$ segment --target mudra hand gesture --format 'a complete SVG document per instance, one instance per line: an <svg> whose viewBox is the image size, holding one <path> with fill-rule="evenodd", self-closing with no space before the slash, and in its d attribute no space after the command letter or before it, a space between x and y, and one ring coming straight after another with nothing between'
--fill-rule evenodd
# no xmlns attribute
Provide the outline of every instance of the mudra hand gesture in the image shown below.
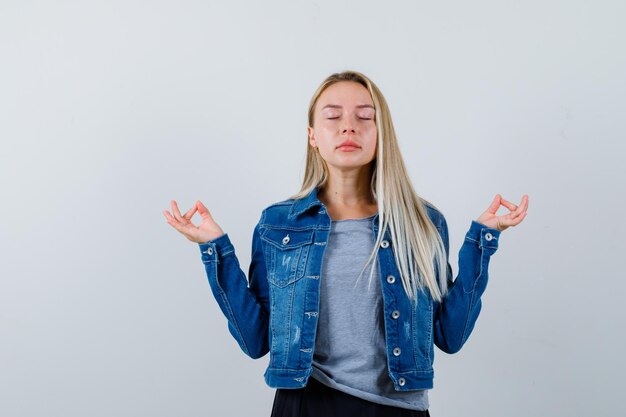
<svg viewBox="0 0 626 417"><path fill-rule="evenodd" d="M173 215L166 210L163 211L168 223L186 237L190 241L198 243L203 243L214 239L224 234L220 226L215 222L207 208L198 200L194 206L182 216L175 200L171 200L171 204ZM202 223L197 227L190 221L196 211L202 216Z"/></svg>
<svg viewBox="0 0 626 417"><path fill-rule="evenodd" d="M513 204L502 198L501 194L497 194L488 209L480 215L476 221L483 224L488 227L502 231L511 226L515 226L521 222L524 219L527 212L528 204L528 195L524 195L519 206ZM496 213L502 204L511 211L508 214L497 216Z"/></svg>

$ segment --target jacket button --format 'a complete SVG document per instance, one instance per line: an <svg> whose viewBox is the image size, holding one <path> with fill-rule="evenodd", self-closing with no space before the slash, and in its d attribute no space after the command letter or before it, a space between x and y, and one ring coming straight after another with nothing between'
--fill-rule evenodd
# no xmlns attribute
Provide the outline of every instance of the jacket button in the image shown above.
<svg viewBox="0 0 626 417"><path fill-rule="evenodd" d="M383 248L387 248L389 246L389 242L387 240L383 240L381 243L381 247Z"/></svg>
<svg viewBox="0 0 626 417"><path fill-rule="evenodd" d="M213 253L213 248L209 247L206 252L208 255L212 255Z"/></svg>
<svg viewBox="0 0 626 417"><path fill-rule="evenodd" d="M289 235L287 235L282 239L282 243L285 244L287 244L290 240L290 239Z"/></svg>
<svg viewBox="0 0 626 417"><path fill-rule="evenodd" d="M401 353L401 349L398 347L397 347L393 349L393 353L395 356L399 356Z"/></svg>
<svg viewBox="0 0 626 417"><path fill-rule="evenodd" d="M491 233L487 232L485 235L485 239L488 241L491 241L493 239L493 235Z"/></svg>
<svg viewBox="0 0 626 417"><path fill-rule="evenodd" d="M404 386L406 381L405 380L405 379L401 377L400 379L399 377L398 383L400 386Z"/></svg>
<svg viewBox="0 0 626 417"><path fill-rule="evenodd" d="M399 318L400 314L401 313L397 310L396 310L394 311L393 311L391 315L393 319L395 319Z"/></svg>
<svg viewBox="0 0 626 417"><path fill-rule="evenodd" d="M395 281L395 277L393 275L389 275L388 277L387 275L387 281L389 284L393 284Z"/></svg>

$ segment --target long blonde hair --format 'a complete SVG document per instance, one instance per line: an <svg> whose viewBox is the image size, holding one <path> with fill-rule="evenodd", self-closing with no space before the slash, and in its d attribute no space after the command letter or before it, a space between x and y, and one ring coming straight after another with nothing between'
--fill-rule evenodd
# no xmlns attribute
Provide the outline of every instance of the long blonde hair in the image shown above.
<svg viewBox="0 0 626 417"><path fill-rule="evenodd" d="M374 104L377 130L377 153L374 159L370 185L373 197L377 201L379 228L374 249L360 275L370 262L377 259L377 254L386 229L389 229L394 256L405 292L412 301L417 302L417 291L427 287L433 299L440 302L447 292L447 258L442 240L426 209L425 204L436 207L417 195L413 188L402 158L388 106L384 97L376 85L362 73L355 71L344 71L327 76L315 92L309 104L308 115L309 126L313 127L316 102L324 90L333 84L342 81L351 81L359 83L368 89ZM307 137L306 166L301 190L289 198L300 199L307 195L316 187L323 187L328 179L329 172L321 155L312 148ZM436 276L435 266L440 270L438 284ZM372 267L370 275L370 283L374 271Z"/></svg>

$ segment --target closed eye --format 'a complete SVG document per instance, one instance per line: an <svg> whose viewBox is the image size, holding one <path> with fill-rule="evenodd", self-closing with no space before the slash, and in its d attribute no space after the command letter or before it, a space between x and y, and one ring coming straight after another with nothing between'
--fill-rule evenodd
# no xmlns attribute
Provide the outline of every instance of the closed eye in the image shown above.
<svg viewBox="0 0 626 417"><path fill-rule="evenodd" d="M372 118L366 118L358 117L359 119L364 120L372 120ZM327 119L337 119L340 117L329 117Z"/></svg>

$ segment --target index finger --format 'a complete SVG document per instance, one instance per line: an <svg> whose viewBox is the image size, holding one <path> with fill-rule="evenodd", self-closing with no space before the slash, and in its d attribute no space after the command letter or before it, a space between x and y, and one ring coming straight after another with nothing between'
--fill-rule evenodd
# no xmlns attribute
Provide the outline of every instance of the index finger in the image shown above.
<svg viewBox="0 0 626 417"><path fill-rule="evenodd" d="M512 213L514 218L526 211L528 202L528 198L526 194L525 196L522 197L522 200L519 206L512 206L516 207L514 211Z"/></svg>
<svg viewBox="0 0 626 417"><path fill-rule="evenodd" d="M187 211L183 217L188 220L190 220L193 215L197 210L197 204L191 208L191 209Z"/></svg>
<svg viewBox="0 0 626 417"><path fill-rule="evenodd" d="M175 200L171 200L171 205L174 216L177 220L181 221L182 217L182 216L178 208L177 204Z"/></svg>

